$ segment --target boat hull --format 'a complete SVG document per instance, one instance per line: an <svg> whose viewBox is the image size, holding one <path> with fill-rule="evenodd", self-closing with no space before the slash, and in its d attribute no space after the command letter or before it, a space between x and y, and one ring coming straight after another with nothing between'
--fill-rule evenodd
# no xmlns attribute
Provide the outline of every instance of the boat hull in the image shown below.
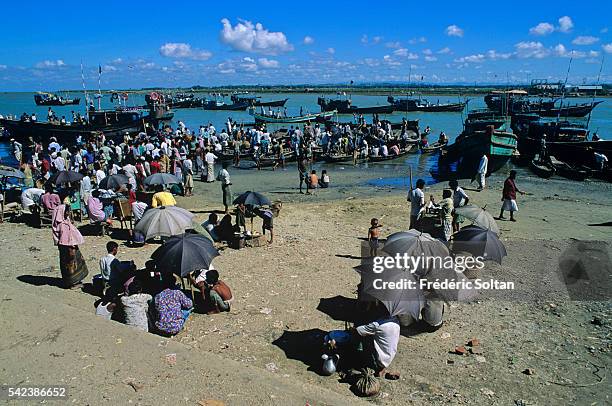
<svg viewBox="0 0 612 406"><path fill-rule="evenodd" d="M258 113L253 113L254 118L256 123L273 123L283 124L300 123L317 121L322 120L324 121L329 119L336 114L335 110L330 112L326 112L314 114L310 114L301 116L287 117L273 117L262 115Z"/></svg>

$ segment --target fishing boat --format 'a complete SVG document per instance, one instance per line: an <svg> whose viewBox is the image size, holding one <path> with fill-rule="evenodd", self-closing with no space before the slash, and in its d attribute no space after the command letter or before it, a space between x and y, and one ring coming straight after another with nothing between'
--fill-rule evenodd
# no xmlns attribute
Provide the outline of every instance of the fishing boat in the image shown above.
<svg viewBox="0 0 612 406"><path fill-rule="evenodd" d="M322 156L323 160L328 163L342 163L351 162L353 159L353 154L326 154Z"/></svg>
<svg viewBox="0 0 612 406"><path fill-rule="evenodd" d="M549 162L540 160L539 158L535 158L530 161L530 168L532 172L541 178L547 179L553 176L555 172L555 167Z"/></svg>
<svg viewBox="0 0 612 406"><path fill-rule="evenodd" d="M391 105L364 107L353 106L351 99L327 99L319 96L318 100L318 104L321 108L321 112L337 111L337 114L389 114L393 113L394 107Z"/></svg>
<svg viewBox="0 0 612 406"><path fill-rule="evenodd" d="M37 106L57 106L76 105L80 105L80 98L76 98L72 99L66 98L49 93L43 92L39 92L34 95L34 100Z"/></svg>
<svg viewBox="0 0 612 406"><path fill-rule="evenodd" d="M562 99L557 106L557 100L530 100L526 91L520 90L511 90L509 91L494 91L484 97L484 100L489 109L500 113L509 115L531 113L536 114L542 117L584 117L591 113L592 110L603 101L593 101L589 103L584 103L572 105L564 105Z"/></svg>
<svg viewBox="0 0 612 406"><path fill-rule="evenodd" d="M411 112L417 111L428 112L462 112L467 103L463 102L453 103L432 103L424 99L403 98L395 98L392 96L388 96L387 101L394 107L394 111Z"/></svg>
<svg viewBox="0 0 612 406"><path fill-rule="evenodd" d="M336 111L322 112L320 113L308 114L297 116L290 116L286 117L280 116L271 116L255 112L254 110L250 110L250 112L254 117L256 123L267 123L288 124L311 122L321 120L329 120L332 116L336 114Z"/></svg>
<svg viewBox="0 0 612 406"><path fill-rule="evenodd" d="M586 168L570 164L566 162L561 161L557 159L553 156L551 156L550 159L556 173L561 176L571 180L584 181L590 174L589 170Z"/></svg>
<svg viewBox="0 0 612 406"><path fill-rule="evenodd" d="M206 110L227 110L236 111L245 110L249 108L249 104L245 102L228 104L222 101L216 100L204 100L202 107Z"/></svg>
<svg viewBox="0 0 612 406"><path fill-rule="evenodd" d="M242 96L235 94L231 96L231 100L235 103L246 103L252 107L283 107L289 99L287 98L279 100L267 101L262 101L259 96Z"/></svg>
<svg viewBox="0 0 612 406"><path fill-rule="evenodd" d="M423 154L428 154L435 153L440 151L447 145L448 141L440 143L441 142L436 142L430 145L420 147L420 152Z"/></svg>
<svg viewBox="0 0 612 406"><path fill-rule="evenodd" d="M439 180L449 179L470 178L476 173L479 162L483 155L488 154L488 174L494 173L506 164L516 151L517 139L516 135L510 132L496 130L490 125L486 130L482 131L464 132L455 140L455 142L444 147L438 161L438 168L436 172L431 174Z"/></svg>
<svg viewBox="0 0 612 406"><path fill-rule="evenodd" d="M89 138L103 132L107 139L123 137L127 133L136 133L144 130L147 123L157 127L160 121L156 113L152 111L145 115L141 112L134 111L101 110L103 111L88 111L86 121L82 123L61 124L53 122L37 122L4 118L0 120L0 126L4 127L15 139L27 140L31 137L48 142L51 137L55 137L61 143L65 142L72 143L79 137Z"/></svg>
<svg viewBox="0 0 612 406"><path fill-rule="evenodd" d="M416 149L416 147L413 143L402 150L401 149L399 154L389 154L385 156L381 155L375 156L369 156L367 160L372 163L381 162L392 160L394 160L405 156L415 149Z"/></svg>

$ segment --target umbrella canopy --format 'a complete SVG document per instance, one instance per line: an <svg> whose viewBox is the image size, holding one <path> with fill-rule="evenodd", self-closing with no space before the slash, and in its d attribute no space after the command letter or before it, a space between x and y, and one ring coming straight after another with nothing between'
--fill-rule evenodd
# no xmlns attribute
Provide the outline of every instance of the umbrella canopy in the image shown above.
<svg viewBox="0 0 612 406"><path fill-rule="evenodd" d="M100 182L98 186L103 189L111 190L115 190L124 185L128 184L128 176L121 174L117 174L113 175L110 175L106 177Z"/></svg>
<svg viewBox="0 0 612 406"><path fill-rule="evenodd" d="M182 182L175 176L171 174L165 173L157 173L144 178L144 185L149 186L158 185L178 184Z"/></svg>
<svg viewBox="0 0 612 406"><path fill-rule="evenodd" d="M162 206L150 209L146 211L134 229L144 235L146 240L154 237L161 236L168 237L181 234L193 227L192 220L195 215L188 211L179 207L173 206Z"/></svg>
<svg viewBox="0 0 612 406"><path fill-rule="evenodd" d="M174 236L169 239L152 254L151 258L155 260L159 269L163 272L171 272L182 277L186 276L193 271L201 269L208 269L214 258L220 254L210 240L199 234L186 233L180 235Z"/></svg>
<svg viewBox="0 0 612 406"><path fill-rule="evenodd" d="M0 167L0 177L10 177L19 179L23 179L25 178L25 174L21 171L15 168L9 167Z"/></svg>
<svg viewBox="0 0 612 406"><path fill-rule="evenodd" d="M422 257L427 258L446 257L450 255L448 248L439 240L434 238L429 234L412 229L406 232L398 232L389 236L381 251L383 251L393 256L397 254L403 255L405 254L411 257ZM425 275L430 270L432 264L424 263L428 261L421 261L419 268L413 270L420 276Z"/></svg>
<svg viewBox="0 0 612 406"><path fill-rule="evenodd" d="M499 239L498 235L492 231L473 225L464 227L452 237L452 249L456 252L462 251L471 253L472 255L484 257L485 260L491 260L501 264L503 257L508 256L505 247Z"/></svg>
<svg viewBox="0 0 612 406"><path fill-rule="evenodd" d="M50 177L49 182L56 186L62 185L68 183L78 182L83 179L83 175L77 172L73 171L58 171L54 175Z"/></svg>
<svg viewBox="0 0 612 406"><path fill-rule="evenodd" d="M485 210L477 206L473 205L466 205L455 209L455 213L464 217L470 220L473 224L485 229L490 230L495 233L499 235L500 231L498 226L495 220L492 215Z"/></svg>
<svg viewBox="0 0 612 406"><path fill-rule="evenodd" d="M263 206L268 206L272 203L267 197L260 193L251 191L247 191L238 196L233 202L233 204L243 204L252 206L256 207Z"/></svg>
<svg viewBox="0 0 612 406"><path fill-rule="evenodd" d="M377 273L373 272L373 263L369 262L361 265L356 268L361 275L361 279L360 288L362 293L377 299L387 308L390 316L407 315L411 315L415 320L419 320L422 309L425 303L425 297L422 290L418 287L418 277L409 271L395 267L391 268L387 268L381 273ZM405 288L382 288L381 281L386 283L402 284ZM410 283L414 284L411 286L407 285Z"/></svg>

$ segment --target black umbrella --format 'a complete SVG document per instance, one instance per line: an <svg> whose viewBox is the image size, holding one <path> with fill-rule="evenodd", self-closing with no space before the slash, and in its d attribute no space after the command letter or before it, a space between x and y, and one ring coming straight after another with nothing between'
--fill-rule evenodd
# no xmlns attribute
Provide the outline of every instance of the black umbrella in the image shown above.
<svg viewBox="0 0 612 406"><path fill-rule="evenodd" d="M67 183L78 182L82 180L84 176L78 172L72 171L59 171L54 174L49 180L52 184L57 186L62 185Z"/></svg>
<svg viewBox="0 0 612 406"><path fill-rule="evenodd" d="M233 202L233 204L242 204L249 205L255 207L266 206L270 206L271 202L267 197L262 194L257 192L247 191L238 196Z"/></svg>
<svg viewBox="0 0 612 406"><path fill-rule="evenodd" d="M101 180L97 187L108 190L115 190L128 183L129 180L127 176L122 174L116 174L114 175L110 175Z"/></svg>
<svg viewBox="0 0 612 406"><path fill-rule="evenodd" d="M148 186L159 185L180 184L181 180L174 175L166 173L157 173L144 178L144 185Z"/></svg>
<svg viewBox="0 0 612 406"><path fill-rule="evenodd" d="M151 258L156 261L158 268L163 272L170 272L183 277L196 270L209 268L213 259L220 254L210 240L202 235L190 233L187 233L171 237L151 255Z"/></svg>
<svg viewBox="0 0 612 406"><path fill-rule="evenodd" d="M452 248L454 252L464 251L470 253L475 256L480 256L487 260L491 260L501 264L503 257L507 255L505 247L495 232L474 225L470 225L463 228L452 237Z"/></svg>

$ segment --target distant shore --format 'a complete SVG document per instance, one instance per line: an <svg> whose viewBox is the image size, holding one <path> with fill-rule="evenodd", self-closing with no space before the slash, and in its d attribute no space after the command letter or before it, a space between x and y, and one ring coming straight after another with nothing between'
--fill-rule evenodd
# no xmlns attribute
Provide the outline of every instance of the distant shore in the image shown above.
<svg viewBox="0 0 612 406"><path fill-rule="evenodd" d="M529 91L529 85L477 85L473 86L463 85L390 84L355 85L335 84L333 85L303 85L287 86L273 85L259 86L253 85L205 87L201 86L185 87L157 87L134 89L114 89L102 90L102 94L110 94L115 92L148 93L153 91L164 92L211 93L224 93L229 94L238 92L261 93L318 93L322 94L339 92L349 94L372 95L412 95L425 96L438 95L479 96L496 90L519 89ZM600 98L612 96L612 84L605 84L601 95L595 95ZM59 90L60 93L82 93L83 89L74 89L72 90ZM580 95L566 94L565 97L591 97L591 95L584 94ZM0 91L0 94L15 93L32 93L33 91L16 92ZM533 94L534 97L549 97L552 95ZM86 91L94 94L98 93L98 89L90 89ZM558 94L551 97L562 97Z"/></svg>

